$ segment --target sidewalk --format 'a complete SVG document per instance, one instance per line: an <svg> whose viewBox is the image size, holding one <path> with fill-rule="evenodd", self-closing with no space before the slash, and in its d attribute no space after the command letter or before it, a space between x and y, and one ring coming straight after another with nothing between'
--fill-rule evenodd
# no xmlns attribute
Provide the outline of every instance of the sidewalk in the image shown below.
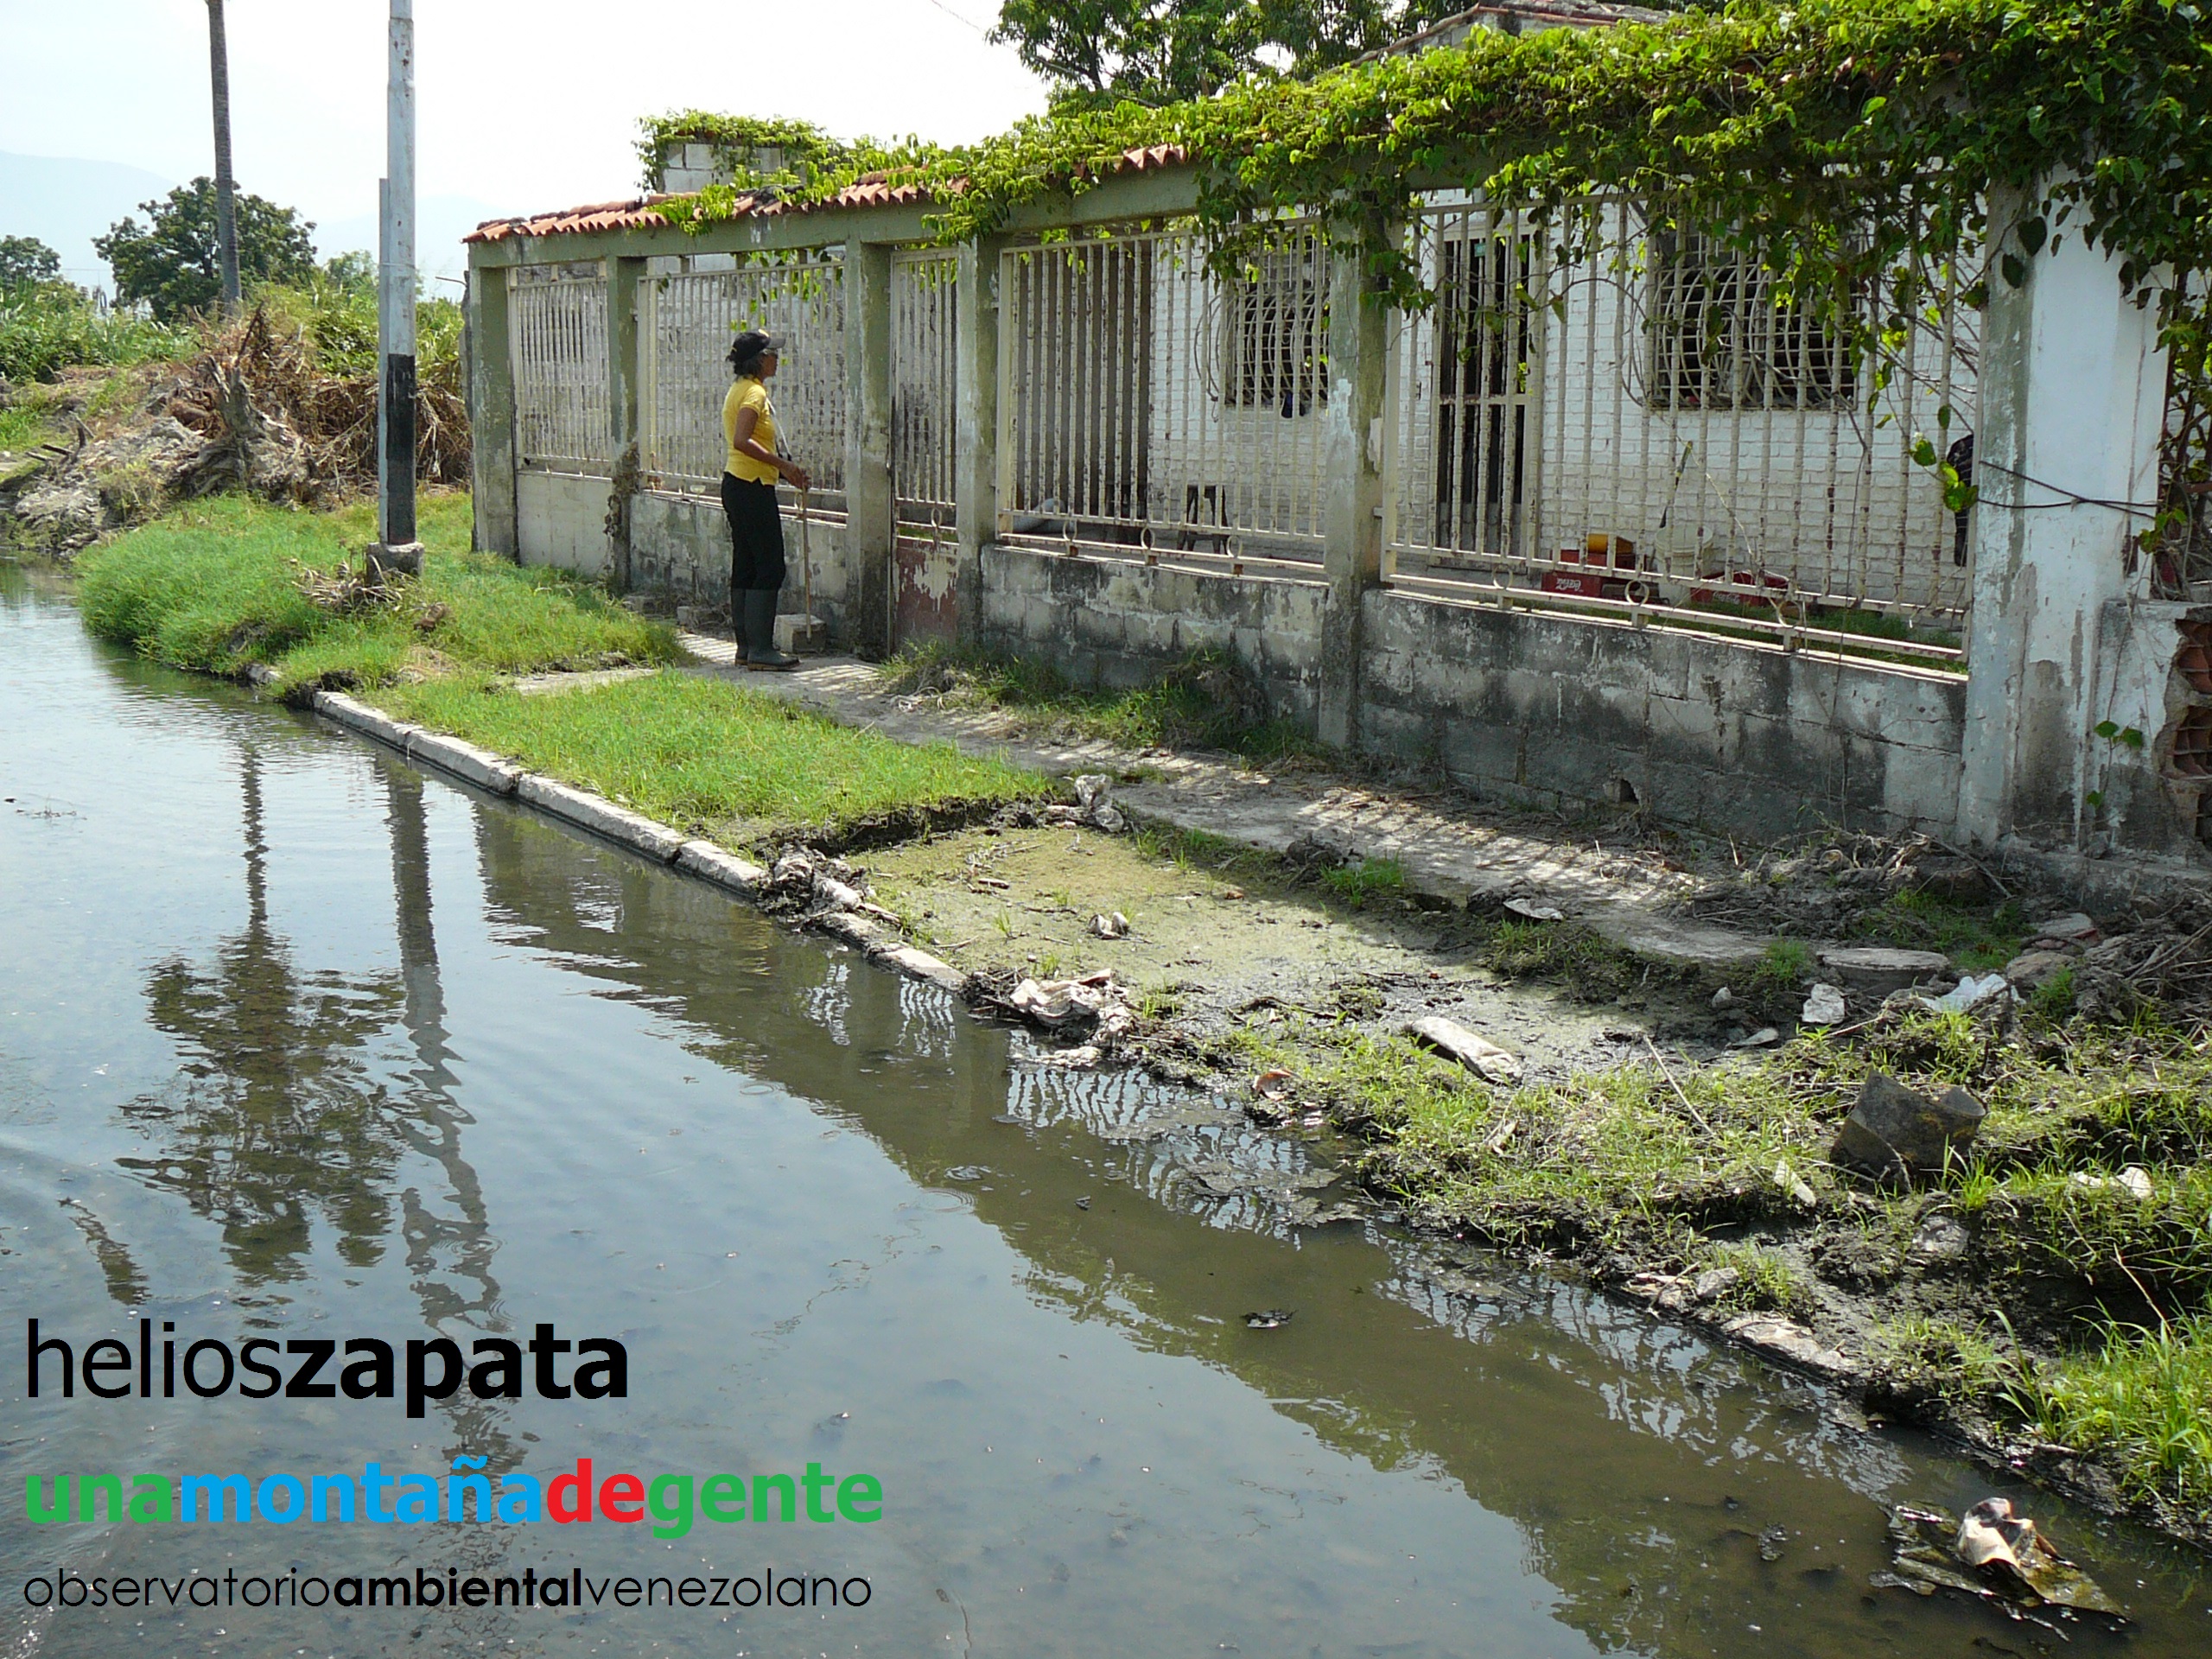
<svg viewBox="0 0 2212 1659"><path fill-rule="evenodd" d="M679 637L700 673L733 680L753 690L798 702L839 721L908 742L949 741L967 753L992 753L1046 773L1141 773L1141 781L1116 785L1115 802L1138 818L1278 853L1313 842L1344 855L1396 860L1413 890L1451 900L1516 898L1554 906L1624 949L1713 968L1758 960L1769 941L1669 914L1699 883L1647 847L1610 849L1501 808L1491 812L1446 793L1397 791L1319 770L1278 778L1220 754L1126 750L1095 739L1062 739L1026 729L1021 717L1003 711L944 706L937 698L886 696L874 668L849 657L812 658L791 673L748 673L736 666L731 641L685 631Z"/></svg>

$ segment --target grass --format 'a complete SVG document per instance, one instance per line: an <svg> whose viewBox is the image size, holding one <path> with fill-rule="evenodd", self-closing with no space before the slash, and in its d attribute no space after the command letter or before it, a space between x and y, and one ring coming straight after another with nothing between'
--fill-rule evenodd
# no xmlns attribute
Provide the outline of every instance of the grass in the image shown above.
<svg viewBox="0 0 2212 1659"><path fill-rule="evenodd" d="M1822 1275L1866 1304L1878 1329L1865 1354L1897 1398L2091 1453L2134 1496L2212 1529L2212 1035L2157 1025L2024 1020L2011 1030L1967 1016L1924 1014L1883 1023L1853 1038L1803 1034L1769 1058L1705 1068L1643 1062L1500 1089L1401 1039L1373 1036L1315 1016L1233 1027L1213 1058L1224 1075L1288 1069L1299 1102L1365 1142L1357 1166L1365 1183L1422 1221L1497 1248L1580 1262L1607 1277L1730 1267L1741 1275L1713 1310L1771 1309L1819 1326ZM1924 1090L1967 1086L1989 1109L1973 1153L1907 1190L1859 1181L1827 1161L1839 1121L1874 1069ZM1956 1217L1969 1240L1963 1261L1935 1273L1904 1270L1905 1252L1934 1207ZM1572 930L1510 923L1492 931L1491 954L1558 970ZM1866 1276L1864 1248L1826 1254L1859 1236L1898 1265ZM2147 1198L2116 1179L2131 1164L2149 1174Z"/></svg>
<svg viewBox="0 0 2212 1659"><path fill-rule="evenodd" d="M1265 764L1314 753L1317 747L1289 722L1269 718L1257 688L1240 665L1223 652L1198 652L1166 670L1151 683L1128 690L1096 690L1079 686L1050 665L1033 659L933 644L907 648L882 668L888 689L899 692L940 692L954 701L1000 709L1057 724L1131 750L1150 747L1223 749Z"/></svg>
<svg viewBox="0 0 2212 1659"><path fill-rule="evenodd" d="M1993 908L1961 904L1926 893L1904 891L1860 913L1850 929L1853 937L1904 947L1937 950L1949 957L1962 972L1985 972L1999 968L2017 955L2031 930L2018 904L2007 901Z"/></svg>
<svg viewBox="0 0 2212 1659"><path fill-rule="evenodd" d="M300 568L327 573L374 539L373 510L364 503L327 514L294 511L230 495L188 505L79 558L79 602L88 627L173 666L232 676L257 663L276 671L280 686L378 686L404 675L454 666L509 673L671 661L680 653L666 626L634 617L599 591L556 571L526 569L468 551L471 503L464 493L431 493L421 499L420 535L429 551L423 572L398 606L342 615L316 606L301 588Z"/></svg>
<svg viewBox="0 0 2212 1659"><path fill-rule="evenodd" d="M2132 1497L2212 1510L2212 1314L2201 1314L2152 1330L2110 1325L2097 1350L2034 1370L2012 1393L2012 1398L2035 1433L2048 1441L2103 1455Z"/></svg>
<svg viewBox="0 0 2212 1659"><path fill-rule="evenodd" d="M741 845L757 844L772 836L804 830L838 836L876 817L921 809L1040 797L1052 791L1048 779L997 760L964 757L947 743L914 747L835 722L779 699L694 675L663 674L561 695L526 696L484 676L456 676L384 688L373 700L405 719L446 731L515 759L531 768L597 791L665 823Z"/></svg>
<svg viewBox="0 0 2212 1659"><path fill-rule="evenodd" d="M80 365L123 366L181 357L194 341L192 330L168 327L118 313L103 317L78 289L59 283L33 286L0 296L0 377L16 383L52 380L64 369Z"/></svg>
<svg viewBox="0 0 2212 1659"><path fill-rule="evenodd" d="M1350 865L1324 872L1322 882L1338 899L1354 908L1364 908L1371 904L1403 897L1407 885L1403 868L1396 860L1366 858Z"/></svg>

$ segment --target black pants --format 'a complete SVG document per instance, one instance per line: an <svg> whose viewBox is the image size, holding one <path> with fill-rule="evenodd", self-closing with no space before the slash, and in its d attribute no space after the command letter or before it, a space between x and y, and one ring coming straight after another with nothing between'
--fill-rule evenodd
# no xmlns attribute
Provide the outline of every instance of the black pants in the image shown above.
<svg viewBox="0 0 2212 1659"><path fill-rule="evenodd" d="M721 479L722 504L730 525L733 550L731 583L733 607L738 603L737 596L744 592L781 589L786 571L783 536L776 490L773 485L741 480L725 471Z"/></svg>

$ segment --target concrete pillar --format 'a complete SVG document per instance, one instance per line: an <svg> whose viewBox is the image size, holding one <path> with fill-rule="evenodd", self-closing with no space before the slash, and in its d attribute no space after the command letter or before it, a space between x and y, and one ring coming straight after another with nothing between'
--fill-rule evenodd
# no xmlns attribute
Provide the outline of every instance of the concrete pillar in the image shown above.
<svg viewBox="0 0 2212 1659"><path fill-rule="evenodd" d="M510 317L510 272L499 267L474 267L469 270L466 299L470 357L467 392L472 430L473 546L515 559L518 552L515 479L517 464L513 376Z"/></svg>
<svg viewBox="0 0 2212 1659"><path fill-rule="evenodd" d="M845 486L848 516L846 550L854 584L849 597L855 648L866 654L887 655L893 645L892 618L896 522L890 451L892 414L891 332L891 247L855 241L847 245L843 276L849 404L845 458Z"/></svg>
<svg viewBox="0 0 2212 1659"><path fill-rule="evenodd" d="M1345 750L1357 747L1363 598L1382 579L1382 442L1388 309L1368 283L1357 249L1339 249L1332 258L1328 332L1328 396L1322 435L1325 569L1330 589L1321 638L1319 736L1323 742Z"/></svg>
<svg viewBox="0 0 2212 1659"><path fill-rule="evenodd" d="M634 496L638 484L643 389L639 328L640 286L647 265L644 257L614 257L607 258L608 302L607 319L609 406L614 474L609 509L610 553L617 583L625 593L632 587L630 497Z"/></svg>
<svg viewBox="0 0 2212 1659"><path fill-rule="evenodd" d="M982 626L983 550L996 538L999 511L1000 366L999 362L999 283L1004 241L993 237L963 244L959 251L956 300L956 452L955 455L957 639L964 645L980 643Z"/></svg>
<svg viewBox="0 0 2212 1659"><path fill-rule="evenodd" d="M2088 245L2071 224L2025 264L2023 284L1992 270L1980 375L1980 428L1975 434L1975 550L1959 834L1987 847L2017 837L2038 847L2084 847L2094 830L2085 795L2098 789L2100 620L2107 604L2144 590L2145 575L2133 547L2157 494L2167 368L2157 340L2158 308L2122 294L2116 257ZM2018 207L1990 215L1993 232L2018 222ZM2008 235L2003 246L2020 257L2019 245Z"/></svg>

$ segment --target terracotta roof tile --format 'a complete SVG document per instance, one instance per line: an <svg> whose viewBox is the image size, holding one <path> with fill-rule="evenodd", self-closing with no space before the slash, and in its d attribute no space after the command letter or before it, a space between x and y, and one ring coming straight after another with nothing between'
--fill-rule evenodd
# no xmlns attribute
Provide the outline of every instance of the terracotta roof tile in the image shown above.
<svg viewBox="0 0 2212 1659"><path fill-rule="evenodd" d="M586 206L539 214L488 220L461 239L467 244L490 244L518 237L537 238L660 226L665 222L649 210L656 204L675 199L671 194L656 194L628 200ZM932 194L916 184L892 184L883 175L868 175L843 188L834 197L817 201L793 203L758 194L741 195L734 203L733 218L805 213L833 208L908 206L929 202ZM1188 155L1181 145L1163 144L1128 149L1109 171L1113 173L1155 171L1185 163ZM945 188L955 194L963 188L963 181L955 180Z"/></svg>

